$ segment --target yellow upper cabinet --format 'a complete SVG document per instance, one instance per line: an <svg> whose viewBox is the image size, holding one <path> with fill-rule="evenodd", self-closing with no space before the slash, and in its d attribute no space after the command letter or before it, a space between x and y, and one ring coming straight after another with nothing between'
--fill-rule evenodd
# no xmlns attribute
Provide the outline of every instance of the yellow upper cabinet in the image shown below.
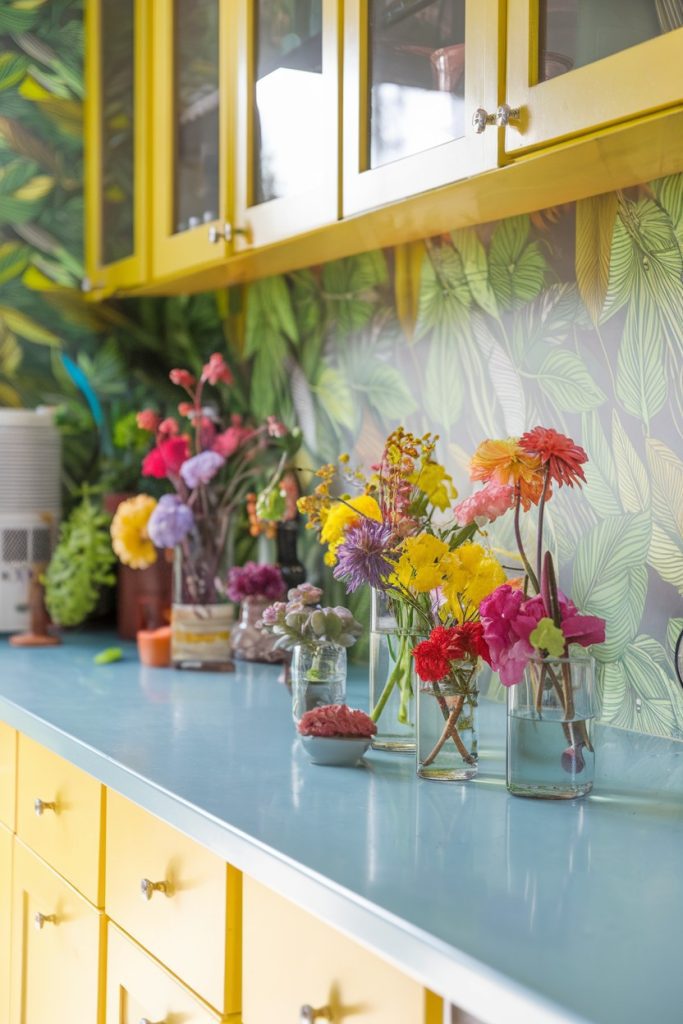
<svg viewBox="0 0 683 1024"><path fill-rule="evenodd" d="M150 123L148 114L149 94L148 82L150 33L149 26L150 0L87 0L86 13L86 191L86 276L84 290L104 294L132 287L149 278L148 255L148 190L147 185Z"/></svg>
<svg viewBox="0 0 683 1024"><path fill-rule="evenodd" d="M236 188L235 248L239 250L283 240L337 220L339 193L340 71L341 26L340 0L234 0L236 22L237 123L235 160Z"/></svg>
<svg viewBox="0 0 683 1024"><path fill-rule="evenodd" d="M449 4L431 0L347 0L345 5L343 213L347 216L438 187L498 165L498 134L495 130L477 133L472 119L477 108L495 111L499 101L502 4L497 0L453 0Z"/></svg>
<svg viewBox="0 0 683 1024"><path fill-rule="evenodd" d="M581 134L683 102L683 2L677 0L508 0L507 103L520 111L520 119L507 126L505 148L509 154Z"/></svg>
<svg viewBox="0 0 683 1024"><path fill-rule="evenodd" d="M153 43L152 53L154 137L149 156L153 172L152 204L153 276L161 278L204 265L223 261L230 252L229 208L230 98L229 76L230 60L230 28L227 22L228 3L223 0L154 0Z"/></svg>

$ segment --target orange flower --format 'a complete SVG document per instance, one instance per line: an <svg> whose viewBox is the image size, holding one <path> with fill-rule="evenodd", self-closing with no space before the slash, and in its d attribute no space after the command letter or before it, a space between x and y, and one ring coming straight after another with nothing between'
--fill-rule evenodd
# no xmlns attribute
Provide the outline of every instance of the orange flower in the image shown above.
<svg viewBox="0 0 683 1024"><path fill-rule="evenodd" d="M543 481L540 458L524 451L515 437L505 439L488 439L480 444L470 463L470 479L486 482L493 481L500 485L512 485L519 490L523 506L527 511L532 503L537 504L540 498L543 486Z"/></svg>

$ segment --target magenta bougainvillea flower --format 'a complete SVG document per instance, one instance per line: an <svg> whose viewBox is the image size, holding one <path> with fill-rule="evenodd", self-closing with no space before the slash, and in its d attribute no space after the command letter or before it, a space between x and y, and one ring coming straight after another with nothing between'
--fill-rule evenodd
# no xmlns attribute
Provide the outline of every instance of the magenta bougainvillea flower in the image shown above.
<svg viewBox="0 0 683 1024"><path fill-rule="evenodd" d="M240 567L234 567L229 571L227 593L230 600L238 603L251 596L259 596L276 601L284 595L286 587L279 566L267 564L259 564L251 561Z"/></svg>

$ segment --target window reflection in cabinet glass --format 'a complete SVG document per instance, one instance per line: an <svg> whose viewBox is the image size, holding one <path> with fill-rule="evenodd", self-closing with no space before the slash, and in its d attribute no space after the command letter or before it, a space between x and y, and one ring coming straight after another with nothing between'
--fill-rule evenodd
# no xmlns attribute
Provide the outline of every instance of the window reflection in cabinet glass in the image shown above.
<svg viewBox="0 0 683 1024"><path fill-rule="evenodd" d="M589 64L674 29L683 26L683 0L575 0L541 0L539 8L540 26L539 67L539 81L544 81L576 68Z"/></svg>
<svg viewBox="0 0 683 1024"><path fill-rule="evenodd" d="M102 0L101 13L102 39L101 57L102 121L102 237L100 259L106 265L131 256L134 251L134 110L135 92L134 69L134 0Z"/></svg>
<svg viewBox="0 0 683 1024"><path fill-rule="evenodd" d="M254 155L253 205L303 192L320 184L324 156L319 149L324 122L324 86L322 70L322 0L256 0L254 25L256 79L253 135Z"/></svg>
<svg viewBox="0 0 683 1024"><path fill-rule="evenodd" d="M174 164L175 190L174 231L180 232L217 219L219 215L219 5L218 0L175 0L174 17L175 59L175 160Z"/></svg>
<svg viewBox="0 0 683 1024"><path fill-rule="evenodd" d="M369 167L376 167L463 137L465 133L464 99L465 59L465 0L370 0L368 5L370 69Z"/></svg>

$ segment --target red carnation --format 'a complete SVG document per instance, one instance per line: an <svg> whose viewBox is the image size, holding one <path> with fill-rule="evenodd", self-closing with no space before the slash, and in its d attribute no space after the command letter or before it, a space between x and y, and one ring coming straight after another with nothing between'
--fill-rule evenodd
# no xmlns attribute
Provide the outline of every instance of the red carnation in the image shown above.
<svg viewBox="0 0 683 1024"><path fill-rule="evenodd" d="M448 674L450 666L449 661L439 646L431 640L425 640L418 644L413 650L417 674L424 682L437 682L441 680Z"/></svg>
<svg viewBox="0 0 683 1024"><path fill-rule="evenodd" d="M450 627L438 626L433 629L430 635L430 641L435 644L449 661L458 660L463 657L464 651L458 633L457 627Z"/></svg>
<svg viewBox="0 0 683 1024"><path fill-rule="evenodd" d="M156 447L149 452L143 461L142 468L142 475L161 479L168 476L177 476L182 465L189 457L189 439L185 434L177 437L172 437L159 443Z"/></svg>
<svg viewBox="0 0 683 1024"><path fill-rule="evenodd" d="M483 624L479 621L474 622L466 622L454 628L454 631L457 635L457 640L461 647L463 654L475 657L481 657L487 664L491 664L489 648L484 637L484 631Z"/></svg>
<svg viewBox="0 0 683 1024"><path fill-rule="evenodd" d="M588 460L587 453L570 438L553 429L538 426L522 435L519 442L521 448L528 454L538 456L542 464L549 472L550 479L560 486L564 484L572 486L576 483L581 487L581 482L585 482L585 476L582 467Z"/></svg>

